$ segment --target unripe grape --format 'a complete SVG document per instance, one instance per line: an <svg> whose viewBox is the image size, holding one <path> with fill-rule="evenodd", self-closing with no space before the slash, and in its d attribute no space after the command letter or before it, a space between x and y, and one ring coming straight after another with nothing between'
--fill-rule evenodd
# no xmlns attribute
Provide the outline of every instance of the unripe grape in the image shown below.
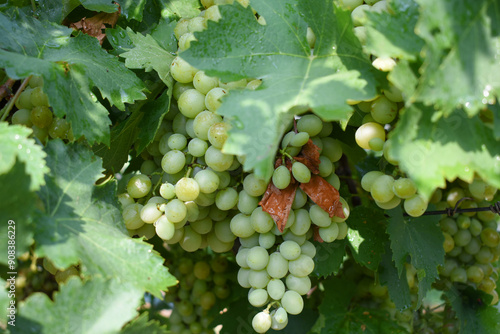
<svg viewBox="0 0 500 334"><path fill-rule="evenodd" d="M263 311L258 313L253 317L252 322L252 326L254 330L258 333L265 333L271 328L271 324L272 322L271 317L267 311Z"/></svg>
<svg viewBox="0 0 500 334"><path fill-rule="evenodd" d="M369 143L372 139L377 138L382 139L385 143L385 132L384 128L380 124L373 122L369 122L362 125L356 130L355 137L356 142L361 148L366 149L370 149Z"/></svg>
<svg viewBox="0 0 500 334"><path fill-rule="evenodd" d="M151 188L152 184L151 181L147 175L141 174L137 174L132 177L129 181L127 185L127 191L129 195L133 198L140 198L146 196L149 192Z"/></svg>
<svg viewBox="0 0 500 334"><path fill-rule="evenodd" d="M303 183L307 183L310 181L311 177L311 172L307 166L300 162L296 161L292 164L292 173L294 177L298 182Z"/></svg>
<svg viewBox="0 0 500 334"><path fill-rule="evenodd" d="M290 183L291 179L291 175L290 172L286 166L282 165L280 166L274 170L272 177L272 181L275 186L279 189L283 189L287 188Z"/></svg>

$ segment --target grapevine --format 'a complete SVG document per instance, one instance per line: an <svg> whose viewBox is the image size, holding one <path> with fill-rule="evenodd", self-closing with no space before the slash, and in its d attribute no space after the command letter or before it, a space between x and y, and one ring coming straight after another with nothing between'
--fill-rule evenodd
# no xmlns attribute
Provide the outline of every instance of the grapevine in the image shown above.
<svg viewBox="0 0 500 334"><path fill-rule="evenodd" d="M46 1L20 1L0 4L0 208L2 257L0 279L6 288L0 291L0 328L7 333L130 333L215 334L238 333L498 333L500 329L499 294L500 232L500 150L498 60L499 31L494 19L500 16L495 1L483 0L464 5L455 1L401 0L259 0L63 1L62 6Z"/></svg>

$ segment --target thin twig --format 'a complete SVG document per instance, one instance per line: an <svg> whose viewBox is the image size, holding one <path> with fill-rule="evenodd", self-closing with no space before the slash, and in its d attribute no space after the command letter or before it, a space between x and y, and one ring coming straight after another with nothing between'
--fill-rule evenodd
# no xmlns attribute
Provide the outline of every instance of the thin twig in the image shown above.
<svg viewBox="0 0 500 334"><path fill-rule="evenodd" d="M14 96L6 105L2 110L0 113L2 115L0 121L0 122L5 120L12 109L19 96L24 90L28 84L29 81L32 76L30 76L25 79L24 80L21 85L16 92Z"/></svg>

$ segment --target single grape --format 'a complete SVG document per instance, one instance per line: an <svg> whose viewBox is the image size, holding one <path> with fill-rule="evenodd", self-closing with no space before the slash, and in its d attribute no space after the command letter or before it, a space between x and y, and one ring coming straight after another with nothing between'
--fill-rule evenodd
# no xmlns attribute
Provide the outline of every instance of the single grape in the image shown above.
<svg viewBox="0 0 500 334"><path fill-rule="evenodd" d="M424 213L427 208L427 204L423 198L419 195L417 194L409 198L404 201L404 208L405 210L408 214L409 215L413 217L418 217L422 215Z"/></svg>
<svg viewBox="0 0 500 334"><path fill-rule="evenodd" d="M387 175L382 175L373 181L371 188L371 194L374 200L382 203L390 201L394 196L393 188L394 180L393 176Z"/></svg>
<svg viewBox="0 0 500 334"><path fill-rule="evenodd" d="M280 300L283 296L285 292L285 285L281 279L277 279L273 278L269 282L267 286L267 292L269 296L270 297L275 300Z"/></svg>
<svg viewBox="0 0 500 334"><path fill-rule="evenodd" d="M197 72L195 68L178 56L171 62L170 68L170 73L175 80L182 83L188 83L192 82L194 77Z"/></svg>
<svg viewBox="0 0 500 334"><path fill-rule="evenodd" d="M210 111L215 112L220 106L222 102L221 103L221 98L229 92L225 89L220 87L217 87L212 89L206 94L205 98L205 102L206 108Z"/></svg>
<svg viewBox="0 0 500 334"><path fill-rule="evenodd" d="M265 305L268 301L269 297L268 292L264 289L253 289L255 290L250 290L248 296L248 300L251 305L255 307L260 307Z"/></svg>
<svg viewBox="0 0 500 334"><path fill-rule="evenodd" d="M186 163L186 159L184 153L178 150L171 150L164 155L161 162L161 166L164 171L169 174L175 174L181 171L184 167Z"/></svg>
<svg viewBox="0 0 500 334"><path fill-rule="evenodd" d="M269 257L269 261L267 267L267 272L272 278L279 279L285 277L288 272L289 268L288 262L283 256L280 252L273 252Z"/></svg>
<svg viewBox="0 0 500 334"><path fill-rule="evenodd" d="M194 201L198 196L200 192L200 188L197 181L192 178L184 177L178 181L175 186L175 192L178 199L182 201Z"/></svg>
<svg viewBox="0 0 500 334"><path fill-rule="evenodd" d="M280 166L274 170L272 177L272 181L275 186L279 189L283 189L287 188L290 183L291 179L291 175L290 172L286 166L282 165Z"/></svg>
<svg viewBox="0 0 500 334"><path fill-rule="evenodd" d="M287 290L289 291L286 291L281 300L281 304L284 309L285 309L287 313L291 314L296 315L302 312L304 305L304 303L302 298L300 294L295 291L291 290Z"/></svg>
<svg viewBox="0 0 500 334"><path fill-rule="evenodd" d="M406 199L411 197L416 193L417 189L414 183L411 179L407 178L400 178L396 180L395 180L393 184L393 190L396 196L400 198Z"/></svg>
<svg viewBox="0 0 500 334"><path fill-rule="evenodd" d="M132 177L127 184L127 191L129 195L133 198L140 198L146 196L149 192L151 188L152 184L151 181L147 175L141 174L137 174Z"/></svg>
<svg viewBox="0 0 500 334"><path fill-rule="evenodd" d="M307 276L302 277L298 277L292 274L289 274L286 278L286 287L290 290L294 291L300 294L300 295L304 295L308 293L310 291L311 287L311 281L309 277Z"/></svg>
<svg viewBox="0 0 500 334"><path fill-rule="evenodd" d="M362 125L356 130L355 137L356 142L361 148L366 149L370 149L369 144L370 140L375 138L379 138L385 142L385 132L384 128L380 124L373 122L369 122Z"/></svg>
<svg viewBox="0 0 500 334"><path fill-rule="evenodd" d="M296 161L292 164L292 174L293 176L298 182L303 183L307 183L310 181L311 177L311 172L307 166L300 162Z"/></svg>
<svg viewBox="0 0 500 334"><path fill-rule="evenodd" d="M251 196L256 196L254 197L261 196L266 191L267 187L267 183L263 180L258 178L252 173L246 176L243 182L243 186L245 191Z"/></svg>
<svg viewBox="0 0 500 334"><path fill-rule="evenodd" d="M229 124L225 122L219 122L212 124L208 130L208 140L212 146L213 146L221 150L228 136L228 132L230 128Z"/></svg>
<svg viewBox="0 0 500 334"><path fill-rule="evenodd" d="M175 232L175 228L174 224L169 221L168 220L165 215L162 215L155 223L155 229L156 233L161 239L165 240L169 240L173 237Z"/></svg>
<svg viewBox="0 0 500 334"><path fill-rule="evenodd" d="M297 128L299 132L304 132L308 133L310 137L313 137L317 135L321 132L323 126L323 122L318 116L311 114L307 115L305 115L301 116L299 120L297 122Z"/></svg>
<svg viewBox="0 0 500 334"><path fill-rule="evenodd" d="M294 241L290 240L287 241L285 241L280 245L279 250L282 256L287 260L294 260L298 258L301 254L301 246Z"/></svg>
<svg viewBox="0 0 500 334"><path fill-rule="evenodd" d="M299 277L304 277L309 275L313 271L314 267L314 262L311 257L307 256L308 255L301 254L297 259L289 261L289 270L292 275Z"/></svg>
<svg viewBox="0 0 500 334"><path fill-rule="evenodd" d="M215 171L220 172L228 170L231 166L233 162L234 156L222 153L220 150L212 146L210 146L207 150L205 154L205 161L208 167Z"/></svg>
<svg viewBox="0 0 500 334"><path fill-rule="evenodd" d="M265 333L271 328L271 324L272 322L271 317L267 311L263 311L258 313L253 317L252 322L252 326L256 333Z"/></svg>

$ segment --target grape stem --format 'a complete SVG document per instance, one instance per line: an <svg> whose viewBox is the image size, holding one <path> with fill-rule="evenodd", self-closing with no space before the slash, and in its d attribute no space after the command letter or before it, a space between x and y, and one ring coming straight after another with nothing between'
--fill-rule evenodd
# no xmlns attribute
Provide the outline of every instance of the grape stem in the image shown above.
<svg viewBox="0 0 500 334"><path fill-rule="evenodd" d="M13 97L6 105L2 110L0 113L2 115L0 119L0 122L5 120L12 109L19 96L24 90L27 86L29 82L29 81L32 76L30 76L23 80L23 81Z"/></svg>

